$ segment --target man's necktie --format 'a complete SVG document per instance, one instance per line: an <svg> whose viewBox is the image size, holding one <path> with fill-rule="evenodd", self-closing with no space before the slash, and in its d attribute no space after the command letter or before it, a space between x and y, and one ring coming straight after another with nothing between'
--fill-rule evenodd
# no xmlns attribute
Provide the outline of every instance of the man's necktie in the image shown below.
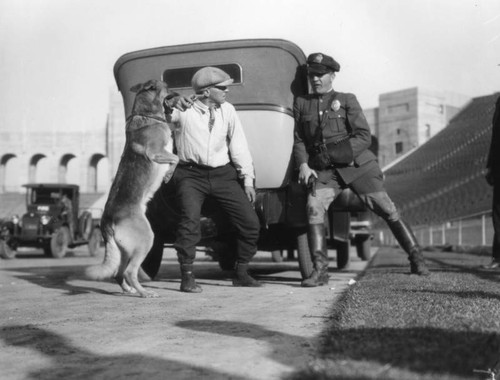
<svg viewBox="0 0 500 380"><path fill-rule="evenodd" d="M209 122L208 126L209 126L210 133L214 125L215 119L215 107L210 107L209 110Z"/></svg>

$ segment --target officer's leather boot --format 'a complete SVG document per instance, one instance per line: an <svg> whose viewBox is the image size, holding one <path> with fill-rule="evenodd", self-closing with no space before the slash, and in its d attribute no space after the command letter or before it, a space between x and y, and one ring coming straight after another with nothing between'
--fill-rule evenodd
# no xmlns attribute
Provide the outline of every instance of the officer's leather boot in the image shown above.
<svg viewBox="0 0 500 380"><path fill-rule="evenodd" d="M264 285L249 275L248 270L249 264L245 263L236 263L235 272L235 278L233 278L233 286L244 287L260 287Z"/></svg>
<svg viewBox="0 0 500 380"><path fill-rule="evenodd" d="M181 264L181 282L180 289L182 292L195 293L202 293L202 288L196 283L195 278L193 272L193 264Z"/></svg>
<svg viewBox="0 0 500 380"><path fill-rule="evenodd" d="M301 286L304 287L314 287L323 285L328 283L329 278L328 273L328 257L327 252L325 228L324 224L310 224L308 227L308 237L309 247L314 265L314 270L308 278L302 281Z"/></svg>
<svg viewBox="0 0 500 380"><path fill-rule="evenodd" d="M426 276L430 274L429 270L427 268L419 245L411 229L405 222L400 219L400 220L393 222L387 222L396 239L405 252L408 254L408 258L410 262L411 273Z"/></svg>

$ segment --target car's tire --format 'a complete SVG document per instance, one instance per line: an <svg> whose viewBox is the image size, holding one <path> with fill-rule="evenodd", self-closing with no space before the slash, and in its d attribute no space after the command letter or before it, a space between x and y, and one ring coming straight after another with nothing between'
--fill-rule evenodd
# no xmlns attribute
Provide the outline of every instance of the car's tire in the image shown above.
<svg viewBox="0 0 500 380"><path fill-rule="evenodd" d="M314 265L312 259L309 248L308 240L306 231L299 231L297 234L297 252L298 256L299 268L302 278L305 279L309 277L314 269Z"/></svg>
<svg viewBox="0 0 500 380"><path fill-rule="evenodd" d="M350 248L350 243L349 241L343 242L337 242L336 244L337 258L337 268L341 270L344 269L348 268L350 261L350 256L349 252Z"/></svg>
<svg viewBox="0 0 500 380"><path fill-rule="evenodd" d="M357 236L355 239L355 244L357 252L358 257L363 261L367 261L371 259L371 240L372 240L370 236Z"/></svg>
<svg viewBox="0 0 500 380"><path fill-rule="evenodd" d="M90 256L94 257L98 255L100 251L102 239L102 235L100 229L98 228L94 228L91 233L88 242L88 249Z"/></svg>
<svg viewBox="0 0 500 380"><path fill-rule="evenodd" d="M52 235L50 244L52 257L57 258L62 258L66 255L68 248L69 243L71 239L70 234L69 228L65 226L62 226L56 230Z"/></svg>
<svg viewBox="0 0 500 380"><path fill-rule="evenodd" d="M79 218L79 225L78 227L79 231L78 231L83 240L87 240L90 239L91 233L93 233L93 228L92 214L88 211L84 211Z"/></svg>
<svg viewBox="0 0 500 380"><path fill-rule="evenodd" d="M15 258L17 254L17 250L11 247L6 240L0 240L0 256L4 259L11 259Z"/></svg>
<svg viewBox="0 0 500 380"><path fill-rule="evenodd" d="M271 257L273 262L277 262L278 263L283 262L282 251L280 250L274 250L272 251L271 252Z"/></svg>

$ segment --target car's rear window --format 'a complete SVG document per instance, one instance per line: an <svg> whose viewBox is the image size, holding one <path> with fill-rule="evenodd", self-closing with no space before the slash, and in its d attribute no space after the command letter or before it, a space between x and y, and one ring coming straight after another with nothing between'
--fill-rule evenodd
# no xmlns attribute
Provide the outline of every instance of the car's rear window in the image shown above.
<svg viewBox="0 0 500 380"><path fill-rule="evenodd" d="M206 66L197 66L195 67L186 67L180 68L168 69L163 72L163 81L165 81L170 89L191 88L191 80L196 71ZM227 73L234 80L233 84L238 84L242 83L242 69L240 65L233 63L228 64L209 65L211 66L219 68Z"/></svg>

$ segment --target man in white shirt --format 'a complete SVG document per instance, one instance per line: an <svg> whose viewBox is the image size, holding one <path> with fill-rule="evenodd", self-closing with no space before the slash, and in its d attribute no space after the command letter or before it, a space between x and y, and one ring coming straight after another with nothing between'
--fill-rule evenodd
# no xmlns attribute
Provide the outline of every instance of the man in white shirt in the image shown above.
<svg viewBox="0 0 500 380"><path fill-rule="evenodd" d="M165 102L165 108L172 131L179 162L172 179L176 192L176 197L181 213L174 246L181 266L181 292L199 293L203 290L196 282L193 273L193 265L197 245L200 239L200 227L201 207L207 197L214 198L226 213L236 230L237 246L237 260L233 282L234 286L257 287L263 285L248 274L249 262L256 252L260 226L258 218L253 208L255 200L254 177L254 167L244 132L234 106L226 101L227 85L233 82L227 73L215 67L204 67L196 72L192 79L192 86L197 95L191 100L178 96ZM243 189L239 182L238 178L243 182Z"/></svg>

